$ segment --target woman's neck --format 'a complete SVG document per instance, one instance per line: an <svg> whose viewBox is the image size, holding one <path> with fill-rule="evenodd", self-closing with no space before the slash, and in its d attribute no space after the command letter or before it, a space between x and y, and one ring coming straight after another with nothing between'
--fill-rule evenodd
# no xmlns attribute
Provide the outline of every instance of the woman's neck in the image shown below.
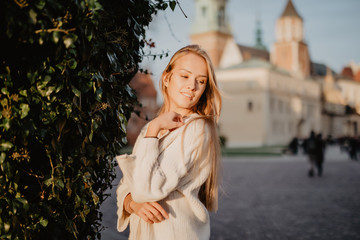
<svg viewBox="0 0 360 240"><path fill-rule="evenodd" d="M173 111L181 115L183 116L181 117L186 117L194 113L194 112L189 109L169 109L169 111Z"/></svg>

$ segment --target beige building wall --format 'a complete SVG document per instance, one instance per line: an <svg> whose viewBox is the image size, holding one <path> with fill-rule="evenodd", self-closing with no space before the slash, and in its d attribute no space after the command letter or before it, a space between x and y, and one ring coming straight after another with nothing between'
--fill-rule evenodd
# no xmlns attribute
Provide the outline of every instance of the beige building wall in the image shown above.
<svg viewBox="0 0 360 240"><path fill-rule="evenodd" d="M353 80L344 78L341 78L337 80L337 84L339 85L341 93L343 97L347 104L356 109L359 114L360 114L360 82L357 82Z"/></svg>
<svg viewBox="0 0 360 240"><path fill-rule="evenodd" d="M272 146L277 145L285 145L295 136L302 138L308 137L311 130L318 132L320 131L321 112L320 99L320 87L316 82L291 76L287 73L276 70L266 67L259 67L255 68L239 68L231 70L218 70L216 74L223 94L223 108L220 120L220 134L226 138L228 147Z"/></svg>
<svg viewBox="0 0 360 240"><path fill-rule="evenodd" d="M219 81L220 88L223 93L223 106L219 124L220 128L220 135L225 136L228 147L251 146L259 146L263 145L265 137L265 117L264 104L266 101L266 79L268 74L266 70L257 68L258 69L247 69L230 71L220 71L216 73Z"/></svg>
<svg viewBox="0 0 360 240"><path fill-rule="evenodd" d="M337 84L339 85L341 93L347 105L348 105L356 111L352 114L348 114L346 118L344 118L342 123L345 134L345 135L350 136L358 136L360 133L360 83L356 81L349 79L343 78L341 78L337 80Z"/></svg>

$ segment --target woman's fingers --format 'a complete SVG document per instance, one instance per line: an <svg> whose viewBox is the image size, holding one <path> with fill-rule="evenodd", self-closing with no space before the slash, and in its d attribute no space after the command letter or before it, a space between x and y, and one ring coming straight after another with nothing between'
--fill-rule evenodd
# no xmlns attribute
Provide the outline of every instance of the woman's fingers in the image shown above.
<svg viewBox="0 0 360 240"><path fill-rule="evenodd" d="M161 206L161 205L156 202L150 202L149 204L148 202L147 208L152 215L152 218L150 217L151 220L155 222L160 222L164 220L164 218L168 218L168 214L166 212Z"/></svg>
<svg viewBox="0 0 360 240"><path fill-rule="evenodd" d="M150 224L156 223L160 222L164 220L164 218L169 218L167 212L163 209L161 205L156 202L151 202L147 203L134 203L138 206L135 207L135 213L145 221Z"/></svg>
<svg viewBox="0 0 360 240"><path fill-rule="evenodd" d="M172 130L173 130L184 125L183 118L181 114L174 112L169 112L168 115L169 115L169 119L167 129Z"/></svg>
<svg viewBox="0 0 360 240"><path fill-rule="evenodd" d="M182 123L183 122L183 118L181 114L174 112L170 112L174 115L172 120L175 122L179 122Z"/></svg>
<svg viewBox="0 0 360 240"><path fill-rule="evenodd" d="M158 212L161 216L167 219L169 218L169 215L168 214L160 204L156 202L151 202L153 203L150 203Z"/></svg>
<svg viewBox="0 0 360 240"><path fill-rule="evenodd" d="M157 137L158 133L162 130L169 130L171 131L176 129L184 125L184 123L182 115L178 113L171 111L173 112L169 112L163 113L161 114L150 122L146 133L146 137Z"/></svg>
<svg viewBox="0 0 360 240"><path fill-rule="evenodd" d="M146 212L141 212L143 213L139 213L139 217L140 217L145 221L150 224L153 224L154 222L150 220L151 219L147 216Z"/></svg>
<svg viewBox="0 0 360 240"><path fill-rule="evenodd" d="M150 213L151 213L153 217L152 220L155 222L160 222L164 220L164 217L162 215L155 207L151 206L148 209Z"/></svg>
<svg viewBox="0 0 360 240"><path fill-rule="evenodd" d="M153 213L151 209L147 208L146 213L147 218L153 223L157 223L161 221L162 220L157 219L157 218Z"/></svg>

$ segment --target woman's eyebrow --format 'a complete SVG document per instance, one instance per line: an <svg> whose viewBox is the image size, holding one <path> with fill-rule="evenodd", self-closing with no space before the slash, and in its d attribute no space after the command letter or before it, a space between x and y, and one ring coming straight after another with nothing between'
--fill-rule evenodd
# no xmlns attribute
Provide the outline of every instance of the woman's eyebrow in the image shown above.
<svg viewBox="0 0 360 240"><path fill-rule="evenodd" d="M183 68L179 69L187 72L191 74L192 74L192 72L186 69Z"/></svg>
<svg viewBox="0 0 360 240"><path fill-rule="evenodd" d="M180 70L186 71L187 72L191 74L192 74L192 72L186 69L182 68L178 70ZM202 77L206 78L209 76L205 75L200 75L197 77Z"/></svg>

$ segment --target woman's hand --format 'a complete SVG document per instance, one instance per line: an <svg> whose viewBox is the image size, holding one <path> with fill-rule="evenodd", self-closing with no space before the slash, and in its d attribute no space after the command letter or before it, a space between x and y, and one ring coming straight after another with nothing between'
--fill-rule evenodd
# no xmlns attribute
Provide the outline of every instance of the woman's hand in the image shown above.
<svg viewBox="0 0 360 240"><path fill-rule="evenodd" d="M169 218L168 214L167 213L162 207L159 203L155 202L138 203L133 201L130 204L131 208L134 212L137 215L149 224L158 223L164 220Z"/></svg>
<svg viewBox="0 0 360 240"><path fill-rule="evenodd" d="M184 125L183 119L182 115L172 111L164 113L161 114L150 122L148 127L147 132L145 137L157 137L158 134L160 130L171 130L175 129Z"/></svg>
<svg viewBox="0 0 360 240"><path fill-rule="evenodd" d="M129 214L134 213L144 220L145 221L151 224L160 222L164 220L169 218L167 212L163 209L161 205L156 202L137 203L132 200L131 194L129 194L125 197L124 202L124 210L128 212Z"/></svg>

